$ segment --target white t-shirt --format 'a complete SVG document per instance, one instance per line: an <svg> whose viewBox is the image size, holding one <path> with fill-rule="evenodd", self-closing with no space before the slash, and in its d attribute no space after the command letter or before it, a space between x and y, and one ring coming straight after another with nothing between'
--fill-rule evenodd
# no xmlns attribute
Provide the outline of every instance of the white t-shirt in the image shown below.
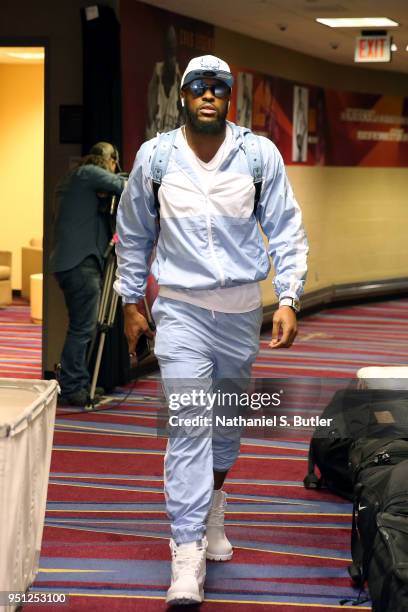
<svg viewBox="0 0 408 612"><path fill-rule="evenodd" d="M159 291L160 296L183 301L209 310L227 313L239 313L248 312L259 307L262 303L260 286L257 282L225 288L221 287L216 289L202 290L177 289L164 286L160 286ZM222 163L230 151L233 143L233 135L232 130L227 124L226 136L214 157L207 163L198 158L187 142L183 128L177 135L176 140L177 146L182 147L189 158L199 178L202 187L207 194L215 176Z"/></svg>

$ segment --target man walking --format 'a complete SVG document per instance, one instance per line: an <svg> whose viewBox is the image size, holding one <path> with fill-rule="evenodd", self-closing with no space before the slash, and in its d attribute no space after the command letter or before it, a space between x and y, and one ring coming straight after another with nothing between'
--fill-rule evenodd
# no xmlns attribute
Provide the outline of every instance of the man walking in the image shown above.
<svg viewBox="0 0 408 612"><path fill-rule="evenodd" d="M138 337L143 333L153 335L137 307L144 295L152 250L157 241L152 271L159 285L159 294L152 311L157 328L155 349L166 394L191 388L209 391L217 379L248 379L259 348L262 308L259 281L266 278L270 269L269 253L273 258L276 274L274 282L280 306L274 315L271 348L289 347L297 334L296 313L306 274L307 245L299 208L287 179L281 155L271 141L260 136L258 141L262 164L262 188L256 209L254 180L249 168L246 135L249 130L226 121L233 80L228 64L213 56L203 56L191 60L182 78L180 96L185 112L185 124L170 137L168 166L162 177L157 199L152 184L152 161L159 141L157 137L144 143L138 153L127 187L122 196L117 216L118 246L118 278L115 287L124 302L125 328L130 353L134 352ZM232 558L232 547L224 532L224 512L226 495L222 488L225 477L238 456L240 431L214 431L213 436L188 434L169 436L165 461L165 498L171 525L172 580L166 599L170 605L202 602L206 559L226 561ZM258 228L258 221L270 242L267 250ZM184 406L177 415L190 414L193 406Z"/></svg>

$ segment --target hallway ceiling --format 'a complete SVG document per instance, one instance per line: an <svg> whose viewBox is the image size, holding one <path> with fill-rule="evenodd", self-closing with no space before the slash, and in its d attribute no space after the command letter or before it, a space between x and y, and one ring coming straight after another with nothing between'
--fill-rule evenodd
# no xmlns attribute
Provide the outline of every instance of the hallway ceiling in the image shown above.
<svg viewBox="0 0 408 612"><path fill-rule="evenodd" d="M408 73L408 53L406 49L408 42L408 0L204 0L147 0L147 3L171 11L195 18L274 44L336 63L380 70ZM355 37L361 34L359 29L333 29L315 22L316 17L387 17L396 21L401 25L388 29L398 47L390 63L354 64L354 45Z"/></svg>

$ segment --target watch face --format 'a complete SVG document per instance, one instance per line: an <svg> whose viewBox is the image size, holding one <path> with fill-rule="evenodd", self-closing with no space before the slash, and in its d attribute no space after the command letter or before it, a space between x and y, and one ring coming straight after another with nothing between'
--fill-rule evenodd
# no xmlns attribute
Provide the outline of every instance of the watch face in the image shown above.
<svg viewBox="0 0 408 612"><path fill-rule="evenodd" d="M292 299L292 306L293 308L297 313L300 309L300 305L299 301Z"/></svg>

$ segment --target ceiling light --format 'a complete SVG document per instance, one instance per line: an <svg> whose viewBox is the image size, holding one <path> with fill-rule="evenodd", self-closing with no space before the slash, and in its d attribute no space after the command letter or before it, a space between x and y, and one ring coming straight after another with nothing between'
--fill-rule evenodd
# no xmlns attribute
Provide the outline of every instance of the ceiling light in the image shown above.
<svg viewBox="0 0 408 612"><path fill-rule="evenodd" d="M8 52L7 55L18 59L33 60L45 59L44 58L44 52L37 53L19 52Z"/></svg>
<svg viewBox="0 0 408 612"><path fill-rule="evenodd" d="M399 25L398 23L385 17L366 17L364 18L316 18L317 22L333 28L338 27L362 28L379 27L394 27Z"/></svg>
<svg viewBox="0 0 408 612"><path fill-rule="evenodd" d="M405 49L408 53L408 44Z"/></svg>
<svg viewBox="0 0 408 612"><path fill-rule="evenodd" d="M397 45L394 43L392 43L390 48L392 52L396 52L398 49Z"/></svg>

